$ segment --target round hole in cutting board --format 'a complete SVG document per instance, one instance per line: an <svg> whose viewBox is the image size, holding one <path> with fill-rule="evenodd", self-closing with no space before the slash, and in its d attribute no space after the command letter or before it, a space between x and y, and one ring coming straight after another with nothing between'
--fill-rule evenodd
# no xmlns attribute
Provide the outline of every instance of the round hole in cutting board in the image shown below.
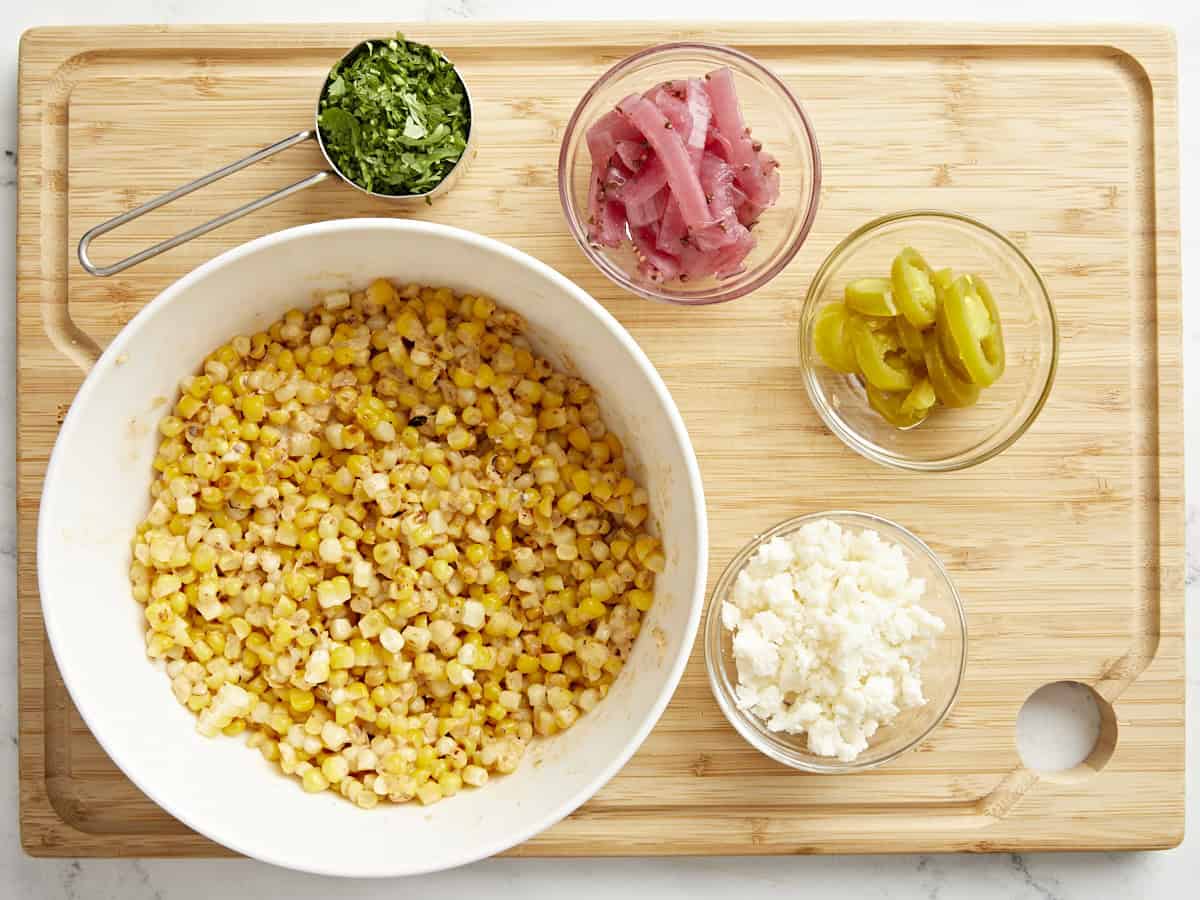
<svg viewBox="0 0 1200 900"><path fill-rule="evenodd" d="M1066 782L1082 780L1101 770L1111 757L1116 745L1117 725L1111 705L1088 685L1070 680L1046 684L1029 696L1018 714L1016 726L1017 749L1024 765L1048 780Z"/></svg>

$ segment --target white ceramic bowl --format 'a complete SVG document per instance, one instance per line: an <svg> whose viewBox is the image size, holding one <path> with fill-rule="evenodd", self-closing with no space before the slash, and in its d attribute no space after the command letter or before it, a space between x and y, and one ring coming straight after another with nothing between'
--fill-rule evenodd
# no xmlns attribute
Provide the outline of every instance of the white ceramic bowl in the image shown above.
<svg viewBox="0 0 1200 900"><path fill-rule="evenodd" d="M357 219L308 225L267 236L228 252L177 281L140 312L110 345L90 372L62 426L48 469L39 516L38 571L44 619L56 660L75 704L104 749L140 789L185 824L235 851L289 868L341 876L390 876L434 871L474 861L518 844L564 817L594 794L635 752L665 709L687 661L701 616L707 560L707 533L700 471L678 410L648 359L620 324L587 293L539 261L496 241L446 226L398 220ZM256 330L323 290L362 285L377 276L485 293L526 316L536 348L595 386L605 418L639 464L669 558L641 640L607 698L564 735L534 743L516 773L427 808L412 804L363 811L331 793L310 796L235 738L206 739L195 732L195 718L174 700L165 674L145 656L141 608L131 597L127 573L131 532L146 513L157 422L164 410L153 398L174 396L178 381L230 335Z"/></svg>

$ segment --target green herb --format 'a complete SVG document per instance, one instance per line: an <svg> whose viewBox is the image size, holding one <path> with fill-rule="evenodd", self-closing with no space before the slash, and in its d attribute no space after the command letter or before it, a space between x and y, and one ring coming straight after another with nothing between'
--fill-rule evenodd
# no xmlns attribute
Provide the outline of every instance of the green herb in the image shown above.
<svg viewBox="0 0 1200 900"><path fill-rule="evenodd" d="M325 149L338 170L357 185L372 192L389 195L421 195L434 189L449 173L464 153L471 123L465 88L453 65L435 49L399 36L392 40L365 43L361 51L333 66L319 104L318 122Z"/></svg>

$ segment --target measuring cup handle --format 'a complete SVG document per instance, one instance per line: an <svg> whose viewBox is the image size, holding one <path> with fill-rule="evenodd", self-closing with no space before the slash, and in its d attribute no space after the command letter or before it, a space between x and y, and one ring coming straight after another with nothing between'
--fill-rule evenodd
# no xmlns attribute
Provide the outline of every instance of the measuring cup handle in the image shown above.
<svg viewBox="0 0 1200 900"><path fill-rule="evenodd" d="M95 276L111 276L195 238L320 182L332 174L329 170L321 171L141 251L109 266L98 266L89 259L88 248L93 240L149 212L284 150L315 137L315 132L311 129L298 132L239 160L161 195L137 207L92 228L83 235L78 246L78 258L84 269Z"/></svg>

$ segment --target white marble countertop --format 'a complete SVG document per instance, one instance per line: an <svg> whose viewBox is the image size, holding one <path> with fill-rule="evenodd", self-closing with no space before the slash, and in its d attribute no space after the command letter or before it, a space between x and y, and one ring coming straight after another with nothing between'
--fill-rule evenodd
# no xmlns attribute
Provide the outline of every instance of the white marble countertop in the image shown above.
<svg viewBox="0 0 1200 900"><path fill-rule="evenodd" d="M119 898L127 900L287 895L297 898L368 898L431 890L445 896L556 898L567 892L577 900L614 896L633 887L640 896L705 900L735 893L742 896L843 894L858 900L955 897L1078 900L1108 897L1152 898L1195 897L1200 874L1200 795L1193 789L1187 801L1191 833L1179 849L1157 853L1123 854L935 855L876 857L496 860L406 882L335 882L244 860L45 860L26 857L18 837L15 606L14 400L11 389L0 396L0 540L0 679L7 687L0 691L0 886L0 895L24 898ZM346 0L332 6L309 0L114 0L102 5L82 0L42 0L39 4L0 3L2 88L0 100L0 283L6 284L0 318L0 370L11 385L14 377L14 260L17 39L25 28L49 24L346 21L402 21L466 18L640 18L649 13L658 18L825 18L1046 21L1136 20L1171 25L1177 32L1181 73L1181 156L1185 262L1200 258L1200 232L1185 228L1200 212L1200 5L1193 0L1009 0L1000 6L964 4L961 0L911 0L899 6L884 0L843 0L828 13L786 0L691 0L608 0L594 9L560 0ZM1189 494L1188 520L1189 692L1189 770L1194 776L1200 762L1200 679L1196 674L1200 648L1200 506ZM1193 487L1200 472L1200 375L1193 364L1186 373L1187 476ZM1185 304L1185 359L1200 354L1200 315L1195 303ZM1200 279L1185 263L1185 298Z"/></svg>

